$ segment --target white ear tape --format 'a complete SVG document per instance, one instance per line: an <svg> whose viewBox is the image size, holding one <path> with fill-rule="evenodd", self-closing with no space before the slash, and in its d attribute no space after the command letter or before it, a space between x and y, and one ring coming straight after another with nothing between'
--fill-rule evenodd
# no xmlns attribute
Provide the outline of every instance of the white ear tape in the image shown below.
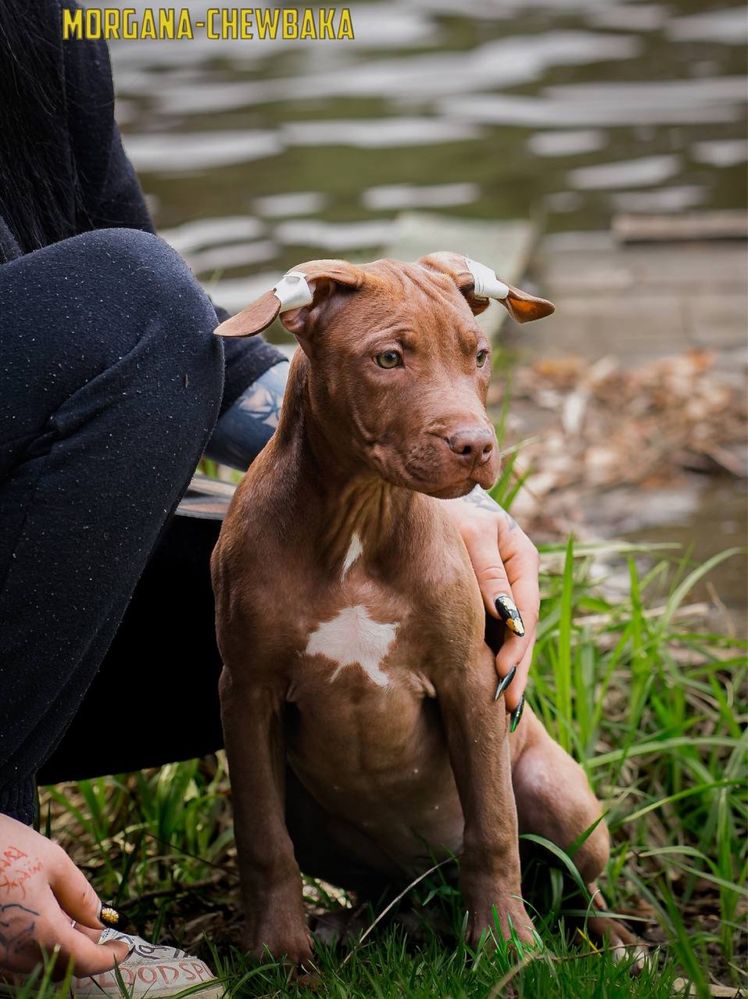
<svg viewBox="0 0 748 999"><path fill-rule="evenodd" d="M307 282L305 274L299 271L288 271L272 291L281 303L280 313L311 304L313 300L313 294Z"/></svg>
<svg viewBox="0 0 748 999"><path fill-rule="evenodd" d="M485 265L469 258L465 257L467 267L474 279L475 284L474 293L477 297L490 298L502 300L507 298L509 294L509 287L503 282L498 279L494 271Z"/></svg>

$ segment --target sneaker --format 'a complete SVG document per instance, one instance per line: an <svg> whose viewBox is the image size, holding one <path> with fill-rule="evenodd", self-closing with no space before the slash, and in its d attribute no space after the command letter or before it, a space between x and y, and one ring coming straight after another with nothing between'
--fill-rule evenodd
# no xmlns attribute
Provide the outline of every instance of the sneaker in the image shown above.
<svg viewBox="0 0 748 999"><path fill-rule="evenodd" d="M162 999L175 996L187 989L195 989L194 996L198 999L222 999L226 990L218 981L205 963L173 947L151 944L138 937L129 935L113 929L105 929L99 942L118 940L126 941L130 948L128 955L118 966L119 975L126 986L128 995L135 999ZM70 999L104 999L108 997L120 999L122 993L114 970L93 976L72 979L70 990Z"/></svg>

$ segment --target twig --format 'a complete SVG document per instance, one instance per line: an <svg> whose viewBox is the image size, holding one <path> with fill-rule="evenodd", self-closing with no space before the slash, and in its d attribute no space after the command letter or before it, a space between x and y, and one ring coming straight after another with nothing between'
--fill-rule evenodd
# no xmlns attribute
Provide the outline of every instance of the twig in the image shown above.
<svg viewBox="0 0 748 999"><path fill-rule="evenodd" d="M220 883L217 879L213 878L194 882L188 885L178 886L173 886L169 888L152 890L141 894L136 898L128 900L118 905L119 910L125 910L133 907L144 901L149 901L173 895L180 895L216 886Z"/></svg>
<svg viewBox="0 0 748 999"><path fill-rule="evenodd" d="M356 944L349 952L341 963L341 968L345 965L374 929L381 921L405 896L409 891L428 876L446 864L453 862L453 858L449 857L431 867L419 876L402 890L379 914L358 940Z"/></svg>
<svg viewBox="0 0 748 999"><path fill-rule="evenodd" d="M224 866L208 860L152 833L144 831L144 836L153 840L161 845L166 847L192 859L196 860L207 866L219 871L225 876L235 881L239 880L238 875L233 873Z"/></svg>

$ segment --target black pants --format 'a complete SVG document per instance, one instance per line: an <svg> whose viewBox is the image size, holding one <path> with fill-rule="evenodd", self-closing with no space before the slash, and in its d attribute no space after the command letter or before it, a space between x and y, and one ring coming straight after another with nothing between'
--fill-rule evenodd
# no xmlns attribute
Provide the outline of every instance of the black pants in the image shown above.
<svg viewBox="0 0 748 999"><path fill-rule="evenodd" d="M214 427L222 394L223 361L214 308L177 254L151 234L119 229L82 234L0 266L0 811L28 822L32 819L36 774L51 779L130 769L215 748L219 740L214 690L217 670L207 560L216 532L216 523L193 521L187 554L175 525L163 532ZM199 562L200 591L195 590L179 561L186 558ZM151 564L120 628L127 605L153 553ZM199 644L191 630L199 618L206 624Z"/></svg>

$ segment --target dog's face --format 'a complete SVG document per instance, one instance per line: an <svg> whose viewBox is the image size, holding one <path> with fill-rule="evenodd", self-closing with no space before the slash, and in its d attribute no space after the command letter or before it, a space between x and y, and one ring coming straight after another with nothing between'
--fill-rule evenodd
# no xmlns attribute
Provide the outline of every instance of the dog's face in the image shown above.
<svg viewBox="0 0 748 999"><path fill-rule="evenodd" d="M315 306L314 332L298 338L311 363L310 385L315 406L328 414L324 424L333 428L337 438L329 444L350 450L384 479L395 484L442 497L462 496L477 483L489 488L498 476L499 458L494 431L484 408L491 367L490 345L466 301L449 275L421 266L382 261L364 268L365 280L358 290L341 290L332 285Z"/></svg>
<svg viewBox="0 0 748 999"><path fill-rule="evenodd" d="M383 260L359 267L340 261L318 261L300 266L312 291L310 304L285 310L280 319L296 336L309 361L309 405L321 418L314 423L325 428L324 443L340 460L368 468L389 482L442 498L463 496L477 484L489 489L500 471L496 435L485 408L491 365L490 344L474 316L488 306L488 299L475 299L470 273L465 274L464 258L439 253L412 264ZM237 327L244 331L267 318L260 305L261 300L217 330L228 336ZM512 289L526 307L552 311L552 306ZM267 299L267 315L276 306Z"/></svg>

